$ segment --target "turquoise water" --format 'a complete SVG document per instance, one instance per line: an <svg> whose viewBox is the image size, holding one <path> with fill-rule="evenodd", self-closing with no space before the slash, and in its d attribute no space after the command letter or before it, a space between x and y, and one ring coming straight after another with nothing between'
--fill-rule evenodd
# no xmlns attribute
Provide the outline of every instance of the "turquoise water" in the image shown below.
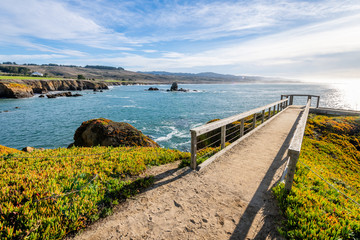
<svg viewBox="0 0 360 240"><path fill-rule="evenodd" d="M223 118L236 114L280 100L280 95L293 93L321 95L320 106L329 107L356 109L360 104L346 94L348 88L341 85L313 84L252 84L222 85L218 84L200 85L187 85L183 84L182 88L198 90L195 92L165 92L170 86L160 85L153 85L164 91L144 91L150 86L119 86L95 95L92 91L82 91L83 97L73 98L61 98L51 99L35 97L27 99L0 99L0 145L21 149L26 146L49 148L66 147L73 142L73 135L82 122L90 119L102 117L121 122L128 122L164 147L183 150L190 150L190 138L189 129L201 125L214 118ZM307 98L302 98L294 104L305 104Z"/></svg>

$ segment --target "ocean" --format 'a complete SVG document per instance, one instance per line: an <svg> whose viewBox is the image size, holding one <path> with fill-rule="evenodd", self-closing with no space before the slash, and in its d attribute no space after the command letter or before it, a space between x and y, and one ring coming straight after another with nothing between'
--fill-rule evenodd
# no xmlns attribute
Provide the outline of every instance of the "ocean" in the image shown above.
<svg viewBox="0 0 360 240"><path fill-rule="evenodd" d="M360 99L351 84L300 83L261 83L247 84L179 84L181 88L190 89L190 92L167 92L171 85L155 85L117 86L103 92L81 91L82 97L70 98L65 97L53 99L41 98L37 95L31 98L23 99L0 99L0 145L21 149L26 146L31 146L37 148L51 148L66 147L73 142L73 135L82 122L95 118L106 118L116 121L129 123L156 141L163 147L188 151L190 147L190 129L203 124L212 119L223 118L243 112L280 100L281 94L305 94L320 95L320 107L327 107L358 110L360 106ZM306 97L300 98L295 98L295 104L306 104ZM161 91L146 91L150 86L159 88Z"/></svg>

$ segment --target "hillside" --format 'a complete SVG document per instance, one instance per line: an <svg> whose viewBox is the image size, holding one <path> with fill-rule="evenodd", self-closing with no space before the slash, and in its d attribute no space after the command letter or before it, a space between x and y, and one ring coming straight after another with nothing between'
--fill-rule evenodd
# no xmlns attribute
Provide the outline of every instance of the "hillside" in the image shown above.
<svg viewBox="0 0 360 240"><path fill-rule="evenodd" d="M86 79L107 80L114 80L127 81L135 83L154 84L167 84L177 81L175 82L186 84L197 83L195 84L208 83L238 83L260 81L262 81L266 79L261 77L227 75L212 73L201 73L197 74L185 73L151 72L135 72L124 70L123 68L119 68L102 66L88 66L84 67L76 66L67 66L51 64L47 65L17 65L1 64L0 67L6 67L21 68L19 73L29 74L33 72L38 72L48 77L77 79L78 75L83 75ZM0 69L0 74L5 75L9 74Z"/></svg>

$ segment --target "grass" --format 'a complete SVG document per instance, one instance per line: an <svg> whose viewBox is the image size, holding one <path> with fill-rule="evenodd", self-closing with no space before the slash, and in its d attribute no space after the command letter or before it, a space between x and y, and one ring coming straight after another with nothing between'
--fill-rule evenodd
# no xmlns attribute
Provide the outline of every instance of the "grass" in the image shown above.
<svg viewBox="0 0 360 240"><path fill-rule="evenodd" d="M39 77L23 76L8 76L0 75L0 80L63 80L63 78L61 77Z"/></svg>
<svg viewBox="0 0 360 240"><path fill-rule="evenodd" d="M284 193L283 184L277 185L273 190L278 200L279 205L286 220L283 223L283 227L279 230L287 239L360 239L360 208L358 204L354 203L351 199L360 204L360 117L335 117L320 115L310 115L306 128L305 135L292 189L288 197ZM328 185L326 181L351 198L346 197L334 188ZM311 171L308 167L326 180L324 181Z"/></svg>
<svg viewBox="0 0 360 240"><path fill-rule="evenodd" d="M159 165L191 157L188 153L161 148L139 147L95 147L91 148L75 148L67 149L61 148L52 150L36 151L29 153L8 153L8 148L0 158L0 239L61 239L71 232L75 232L101 217L111 214L113 206L127 198L136 194L153 183L153 177L140 178L139 174L143 173L148 166Z"/></svg>

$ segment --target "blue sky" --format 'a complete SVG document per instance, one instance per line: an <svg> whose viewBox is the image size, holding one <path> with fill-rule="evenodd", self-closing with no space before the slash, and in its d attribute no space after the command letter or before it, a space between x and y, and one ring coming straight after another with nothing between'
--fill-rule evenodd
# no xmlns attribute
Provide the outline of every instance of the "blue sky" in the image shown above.
<svg viewBox="0 0 360 240"><path fill-rule="evenodd" d="M118 0L0 0L0 62L13 61L20 63L51 63L81 65L101 65L118 66L135 71L152 71L189 72L194 73L211 71L225 74L270 76L303 79L360 79L360 0L297 1L283 0L234 1L228 0L217 1L135 0L124 1Z"/></svg>

